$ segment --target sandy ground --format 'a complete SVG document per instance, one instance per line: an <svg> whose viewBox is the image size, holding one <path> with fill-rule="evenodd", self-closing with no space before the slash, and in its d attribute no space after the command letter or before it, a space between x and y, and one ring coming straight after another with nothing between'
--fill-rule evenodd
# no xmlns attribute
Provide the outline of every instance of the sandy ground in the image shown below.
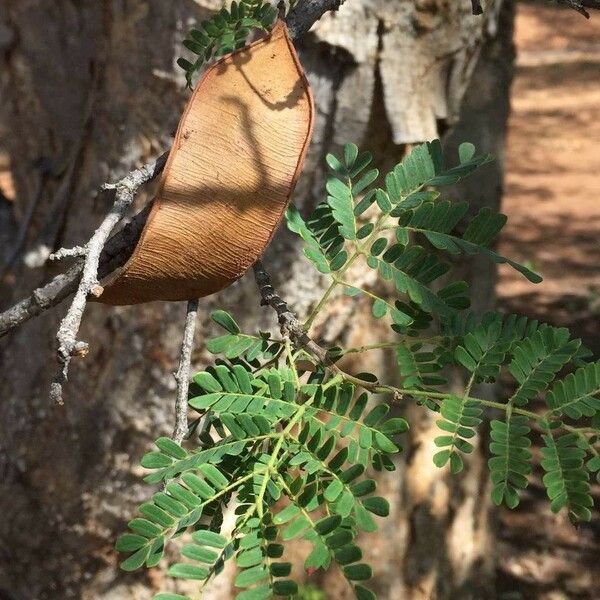
<svg viewBox="0 0 600 600"><path fill-rule="evenodd" d="M499 304L504 310L516 311L554 323L571 327L599 357L600 349L600 14L587 21L576 13L559 9L520 5L517 25L518 69L513 91L513 106L506 159L506 194L503 211L510 217L500 248L509 256L531 263L545 279L543 283L533 286L508 269L502 269L498 288ZM597 512L592 524L575 529L563 515L552 515L542 487L539 468L521 506L515 511L503 510L500 515L501 559L499 572L500 598L504 600L535 600L600 599L600 516ZM600 492L596 490L596 503L600 506Z"/></svg>
<svg viewBox="0 0 600 600"><path fill-rule="evenodd" d="M519 66L513 92L513 107L506 160L506 194L503 211L510 217L501 249L509 255L531 263L544 277L544 283L533 286L513 272L502 269L498 293L502 305L574 326L590 345L600 351L600 192L598 188L600 179L600 15L587 21L578 15L559 9L544 9L521 6L517 29ZM572 49L589 57L572 60Z"/></svg>

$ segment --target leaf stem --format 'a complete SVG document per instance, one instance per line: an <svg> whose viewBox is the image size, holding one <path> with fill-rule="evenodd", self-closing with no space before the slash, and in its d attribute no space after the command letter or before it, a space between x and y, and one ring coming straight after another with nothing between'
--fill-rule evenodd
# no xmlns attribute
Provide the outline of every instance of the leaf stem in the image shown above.
<svg viewBox="0 0 600 600"><path fill-rule="evenodd" d="M287 435L292 429L302 418L306 410L315 398L313 397L304 404L300 406L297 412L288 423L286 427L277 435L277 440L265 469L265 474L256 500L257 512L258 516L262 519L264 515L263 503L267 485L271 475L275 470L275 466L281 449Z"/></svg>
<svg viewBox="0 0 600 600"><path fill-rule="evenodd" d="M352 264L362 255L367 255L365 248L368 242L374 238L384 227L387 221L388 215L384 213L379 216L376 222L373 230L369 236L364 240L362 244L357 241L355 243L355 251L350 258L342 268L332 275L333 280L309 315L303 326L306 332L313 323L316 317L328 301L331 295L337 286L342 283L341 276L346 273Z"/></svg>
<svg viewBox="0 0 600 600"><path fill-rule="evenodd" d="M302 327L307 331L311 326L321 310L324 308L334 290L340 283L339 276L345 273L361 254L361 252L357 250L340 270L336 273L332 274L333 280L311 312Z"/></svg>
<svg viewBox="0 0 600 600"><path fill-rule="evenodd" d="M291 343L289 339L290 338L286 338L284 343L285 347L286 356L291 369L294 375L295 385L298 390L300 386L300 382L299 377L294 358L292 354Z"/></svg>
<svg viewBox="0 0 600 600"><path fill-rule="evenodd" d="M389 393L393 395L394 399L398 399L403 396L424 397L443 400L454 395L450 393L413 389L405 389L390 385L377 382L369 382L345 373L336 367L343 379L373 393ZM465 394L465 399L473 401L487 407L492 408L506 412L511 408L514 413L526 416L537 421L545 420L547 417L546 413L541 415L531 411L484 399L470 396L467 390Z"/></svg>
<svg viewBox="0 0 600 600"><path fill-rule="evenodd" d="M342 355L354 353L363 353L371 350L391 348L395 348L401 344L400 340L394 341L383 342L375 344L366 345L344 349L342 351Z"/></svg>

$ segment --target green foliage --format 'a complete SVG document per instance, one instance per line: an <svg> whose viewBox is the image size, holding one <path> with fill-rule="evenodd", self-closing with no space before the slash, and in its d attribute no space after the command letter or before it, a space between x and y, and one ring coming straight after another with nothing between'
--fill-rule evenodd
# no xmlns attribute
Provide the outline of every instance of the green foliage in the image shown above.
<svg viewBox="0 0 600 600"><path fill-rule="evenodd" d="M449 462L452 473L459 473L463 468L463 462L460 452L470 454L474 449L473 444L467 440L475 436L474 428L482 422L481 416L482 410L478 402L464 397L448 396L443 401L440 412L443 418L437 421L437 426L447 434L435 438L434 443L444 449L435 454L433 459L436 466L441 467Z"/></svg>
<svg viewBox="0 0 600 600"><path fill-rule="evenodd" d="M555 328L519 316L490 313L478 320L464 310L468 307L468 289L465 283L447 280L452 264L444 256L481 254L494 262L507 264L534 283L542 280L536 273L491 249L507 218L486 209L469 218L467 203L444 200L438 188L457 183L491 158L477 155L472 144L460 146L458 166L448 167L439 141L420 145L384 177L384 187L377 187L378 172L370 169L358 185L356 180L372 161L369 153L362 153L353 145L346 145L343 158L326 157L332 173L327 183L328 198L304 221L295 208L290 211L289 227L307 242L306 254L322 273L330 273L334 281L315 310L319 311L337 285L349 296L369 298L374 318L388 318L393 330L405 338L389 345L395 348L399 373L403 380L402 391L434 411L442 411L438 424L444 433L435 440L440 449L434 460L440 467L448 463L455 473L463 468L462 454L472 452L476 428L481 422L482 407L489 406L507 412L507 421L493 421L490 468L494 483L493 500L515 507L518 502L518 491L526 487L530 464L528 420L548 418L563 430L572 427L559 420L564 415L574 420L598 414L599 375L596 366L583 362L589 353L565 329ZM470 393L474 383L495 381L502 372L514 379L515 391L504 405L472 397ZM358 259L377 272L380 280L392 282L397 294L389 296L346 280L345 274ZM446 382L442 372L450 365L466 369L469 381L462 396L435 391ZM548 409L538 415L522 408L545 394ZM593 442L587 445L591 472L600 472ZM554 384L562 370L580 368ZM327 268L327 261L338 257L334 268Z"/></svg>
<svg viewBox="0 0 600 600"><path fill-rule="evenodd" d="M206 347L208 351L214 354L222 354L227 359L240 359L251 365L258 365L262 361L273 360L283 349L282 344L272 340L269 334L262 332L257 336L242 333L239 326L230 314L218 309L211 314L211 319L226 331L226 334L208 340Z"/></svg>
<svg viewBox="0 0 600 600"><path fill-rule="evenodd" d="M494 381L500 372L500 368L506 357L507 353L515 342L521 339L523 334L512 319L506 319L503 315L488 313L480 323L474 323L467 329L455 351L455 360L471 373L474 381Z"/></svg>
<svg viewBox="0 0 600 600"><path fill-rule="evenodd" d="M396 350L396 355L399 372L403 379L403 384L408 388L420 389L425 389L446 384L448 379L442 375L442 370L446 361L445 348L435 347L430 350L424 349L424 344L421 342L412 343L408 341L406 343L397 345Z"/></svg>
<svg viewBox="0 0 600 600"><path fill-rule="evenodd" d="M277 17L277 9L269 3L261 0L234 0L231 4L230 9L223 8L219 11L190 31L187 38L183 41L183 45L198 58L192 61L180 57L176 63L185 71L188 86L191 87L193 77L205 64L224 55L244 47L253 28L268 32Z"/></svg>
<svg viewBox="0 0 600 600"><path fill-rule="evenodd" d="M573 433L568 433L559 437L554 435L554 430L549 428L547 434L543 436L545 445L542 449L542 466L546 473L543 479L544 484L551 502L551 508L555 513L565 506L569 510L569 514L573 520L591 521L591 513L590 508L594 506L590 491L589 476L584 467L585 449L579 447L579 437Z"/></svg>
<svg viewBox="0 0 600 600"><path fill-rule="evenodd" d="M547 384L554 379L555 375L571 360L581 345L580 340L569 340L570 335L568 330L546 327L537 331L534 335L516 344L512 351L512 360L509 366L509 371L519 384L518 388L511 398L515 405L524 405L542 390L546 388Z"/></svg>
<svg viewBox="0 0 600 600"><path fill-rule="evenodd" d="M468 255L483 254L496 263L507 263L521 273L533 283L539 283L542 279L529 269L497 253L489 248L506 223L507 219L504 215L495 213L488 208L481 209L477 215L469 221L463 234L451 233L467 213L469 203L463 202L452 203L448 201L436 202L428 202L424 203L414 210L405 212L399 222L400 226L397 230L397 236L407 239L407 232L415 232L423 235L434 247L452 254L464 253Z"/></svg>
<svg viewBox="0 0 600 600"><path fill-rule="evenodd" d="M491 420L490 443L490 452L493 456L488 461L493 486L492 493L492 498L495 504L499 505L505 502L508 507L515 508L520 502L518 491L526 488L528 484L527 476L531 473L532 469L530 462L532 455L529 449L531 442L528 436L531 430L528 424L528 417L521 415L509 415L505 421Z"/></svg>
<svg viewBox="0 0 600 600"><path fill-rule="evenodd" d="M141 464L154 471L148 481L166 481L165 487L140 507L140 516L129 522L130 532L118 539L117 550L133 553L121 563L126 571L158 564L170 539L183 535L188 540L180 547L183 560L170 566L169 575L204 582L221 570L224 562L234 556L240 572L235 581L241 599L295 594L298 586L290 577L291 564L280 560L284 543L303 537L314 546L305 565L312 569L337 564L359 597L370 597L370 593L361 582L370 577L370 568L360 562L363 554L354 541L359 531L372 532L377 528L374 518L388 515L388 502L375 494L376 482L365 475L365 467L395 468L388 457L400 450L394 438L409 428L403 419L387 417L390 408L382 403L368 409L366 393L356 396L353 383L325 382L315 374L303 383L299 379L295 364L253 369L238 364L221 363L194 376L195 393L188 404L209 420L201 446L192 454L166 438L157 439L157 450L146 454ZM238 508L235 527L229 535L220 531L223 509L235 494ZM237 336L237 323L227 314L213 313L213 319Z"/></svg>
<svg viewBox="0 0 600 600"><path fill-rule="evenodd" d="M365 583L372 575L359 543L389 512L388 502L377 494L373 471L395 469L394 455L401 451L399 436L408 431L408 423L372 395L387 394L394 400L410 399L439 414L434 464L460 473L478 442L477 431L493 410L502 416L490 420L489 464L493 502L515 508L532 472L532 422L543 431L542 465L544 481L554 512L565 508L574 521L591 519L590 478L600 479L600 363L585 363L590 353L565 330L514 315L490 313L479 318L469 312L468 285L449 279L454 255L479 255L512 267L534 283L540 276L491 249L507 218L485 210L469 217L466 203L446 201L438 188L455 184L491 159L476 155L473 145L462 144L456 166L447 166L439 141L420 145L384 177L378 188L379 172L371 167L372 156L349 143L340 157L326 156L331 172L326 184L327 196L305 220L293 205L287 212L288 228L302 239L306 258L332 282L303 325L306 332L336 290L353 298L349 302L367 302L374 319L385 319L390 326L390 339L367 347L327 349L327 361L304 345L295 348L289 340L264 332L246 333L229 313L215 310L211 318L224 332L206 343L215 363L194 376L188 404L198 415L190 424L186 449L163 437L156 440L156 449L143 457L147 483L163 485L129 523L129 532L119 538L116 549L128 554L121 564L127 571L157 565L167 546L179 537L180 559L169 567L170 576L198 581L200 587L222 570L226 560L236 560L238 599L251 600L299 594L293 567L284 558L286 547L302 539L310 545L303 567L308 571L338 567L359 600L375 598ZM382 383L371 373L351 375L338 366L341 356L389 348L395 355L402 388ZM515 390L501 403L474 396L475 384L497 381L502 374ZM443 389L448 368L461 369L466 383L462 392L449 393ZM372 271L378 282L369 286L350 279L354 263ZM233 528L223 528L223 512L229 506L236 512ZM183 599L175 594L158 594L158 600Z"/></svg>
<svg viewBox="0 0 600 600"><path fill-rule="evenodd" d="M583 416L594 417L600 413L600 361L589 364L566 376L565 380L557 381L546 397L546 401L553 414L564 414L573 419L579 419Z"/></svg>
<svg viewBox="0 0 600 600"><path fill-rule="evenodd" d="M357 195L368 190L380 173L375 169L368 169L373 157L369 152L359 153L358 148L353 144L348 144L345 148L343 159L339 160L332 155L327 155L327 161L334 174L327 181L328 201L319 203L306 223L292 204L286 214L288 228L302 238L306 242L305 254L321 273L329 273L338 271L347 265L349 256L347 251L344 247L345 239L362 240L372 227L358 227L356 217L368 208L374 197L374 190L369 190L360 203L356 203Z"/></svg>

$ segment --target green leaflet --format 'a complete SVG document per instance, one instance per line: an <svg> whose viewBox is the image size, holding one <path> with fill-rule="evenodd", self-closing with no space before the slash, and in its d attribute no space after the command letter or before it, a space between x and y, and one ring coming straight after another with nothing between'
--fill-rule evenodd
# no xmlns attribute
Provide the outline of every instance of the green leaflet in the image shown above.
<svg viewBox="0 0 600 600"><path fill-rule="evenodd" d="M593 505L589 481L589 476L584 467L585 450L578 446L577 435L569 433L556 438L552 430L543 436L545 445L542 449L542 466L546 473L542 479L551 503L552 512L558 512L561 508L566 507L572 519L583 521L591 521L591 513L590 509Z"/></svg>
<svg viewBox="0 0 600 600"><path fill-rule="evenodd" d="M489 247L506 223L506 215L495 213L488 208L483 208L469 223L464 234L460 236L451 232L465 216L468 208L468 203L464 202L453 203L446 201L437 203L425 202L413 210L404 211L400 214L399 225L400 230L410 232L420 233L435 247L453 254L464 253L469 255L484 254L494 262L508 264L534 283L538 283L542 280L540 276L516 262L493 251Z"/></svg>
<svg viewBox="0 0 600 600"><path fill-rule="evenodd" d="M404 252L397 258L393 255L381 259L371 256L368 260L368 264L371 268L376 269L384 280L392 281L399 292L406 295L415 304L425 311L443 316L447 316L456 310L466 307L462 296L457 299L450 297L445 297L443 291L436 293L429 288L428 284L442 276L447 272L447 265L438 261L431 255L426 256L422 249L417 247L412 247L410 251Z"/></svg>
<svg viewBox="0 0 600 600"><path fill-rule="evenodd" d="M413 321L412 317L404 311L399 309L400 302L391 303L369 291L358 288L350 287L346 287L346 294L352 296L358 296L365 293L372 301L372 316L379 320L389 314L394 325L400 328L404 328L411 325Z"/></svg>
<svg viewBox="0 0 600 600"><path fill-rule="evenodd" d="M570 335L568 330L548 327L539 330L532 336L516 344L512 350L513 357L509 367L510 372L520 385L510 399L516 405L524 405L551 382L564 365L570 361L580 347L581 342L577 340L569 340Z"/></svg>
<svg viewBox="0 0 600 600"><path fill-rule="evenodd" d="M372 223L359 228L357 218L371 203L374 190L369 190L379 173L376 169L365 170L373 159L368 151L361 153L355 145L347 144L344 149L344 158L340 160L332 155L327 155L327 161L334 174L327 179L326 189L328 193L327 202L319 203L307 221L304 229L295 218L289 227L300 235L308 245L305 252L321 272L325 272L322 265L318 265L319 254L326 257L331 271L337 271L344 267L349 257L348 251L345 247L345 240L355 241L369 236L373 229ZM363 197L359 203L359 196Z"/></svg>
<svg viewBox="0 0 600 600"><path fill-rule="evenodd" d="M483 318L481 322L472 324L461 340L455 351L455 360L473 374L476 381L491 381L496 378L508 352L519 336L519 331L510 319L506 321L502 315L490 313Z"/></svg>
<svg viewBox="0 0 600 600"><path fill-rule="evenodd" d="M320 273L328 273L332 271L325 251L322 250L318 240L313 233L307 226L295 205L290 204L286 212L286 222L289 230L298 235L304 240L307 246L303 252L306 256L315 266Z"/></svg>
<svg viewBox="0 0 600 600"><path fill-rule="evenodd" d="M228 483L227 477L213 465L203 464L198 467L194 473L188 473L188 477L168 484L163 491L158 492L152 497L152 501L142 504L139 509L143 518L135 518L129 522L128 526L132 533L122 535L117 542L117 549L121 551L133 551L134 553L120 565L125 570L135 570L145 564L149 567L157 564L162 556L166 540L180 530L196 524L202 516L205 509ZM200 571L190 571L187 566L175 565L172 574L177 577L200 578ZM213 540L221 537L216 534L212 534Z"/></svg>
<svg viewBox="0 0 600 600"><path fill-rule="evenodd" d="M187 84L190 88L193 77L206 63L245 46L249 35L252 29L258 29L266 31L273 25L278 13L276 8L268 3L264 3L260 0L240 0L232 2L229 10L223 8L208 19L199 24L196 29L192 29L183 43L184 47L190 52L197 57L193 62L182 57L177 60L177 64L185 71Z"/></svg>
<svg viewBox="0 0 600 600"><path fill-rule="evenodd" d="M352 240L357 240L357 224L354 212L354 204L352 192L348 186L338 179L330 177L327 183L328 203L332 210L332 216L339 225L338 229L340 233L345 239Z"/></svg>
<svg viewBox="0 0 600 600"><path fill-rule="evenodd" d="M396 349L396 357L400 375L403 377L403 387L418 389L424 389L434 386L438 386L446 384L447 380L441 373L443 366L441 361L441 357L436 349L429 351L424 348L422 343L406 343L404 344L399 344Z"/></svg>
<svg viewBox="0 0 600 600"><path fill-rule="evenodd" d="M492 498L495 504L499 505L504 502L509 508L515 508L519 503L518 491L526 488L528 484L527 476L531 473L532 468L530 462L532 456L529 449L531 442L528 437L530 430L527 417L520 415L512 415L506 422L495 420L491 420L490 445L490 452L493 456L488 461L493 487L492 492Z"/></svg>
<svg viewBox="0 0 600 600"><path fill-rule="evenodd" d="M387 456L399 452L401 448L392 438L409 430L408 423L403 419L398 418L386 419L390 407L385 404L378 404L364 415L367 404L367 394L361 394L353 405L350 400L353 393L353 386L347 386L324 394L317 394L312 406L307 412L307 417L311 419L310 424L312 433L320 433L322 441L331 442L328 451L318 457L322 459L330 454L338 437L350 440L344 456L366 467L370 465L377 470L383 469L393 470L394 466ZM326 444L321 447L322 453Z"/></svg>
<svg viewBox="0 0 600 600"><path fill-rule="evenodd" d="M566 376L563 380L556 382L545 399L548 406L554 414L564 414L574 419L578 419L584 416L592 417L600 412L600 361L591 363Z"/></svg>
<svg viewBox="0 0 600 600"><path fill-rule="evenodd" d="M308 486L302 481L303 492L299 495L281 479L282 483L292 503L275 516L274 520L289 522L287 529L293 528L296 535L300 534L313 545L313 549L307 557L305 563L305 569L328 568L332 561L338 563L347 579L351 581L370 578L370 571L368 566L360 563L362 552L353 540L356 534L351 521L340 514L339 505L341 501L328 500L334 511L334 515L317 520L310 514L320 507L317 498L318 486ZM372 532L375 527L369 514L362 504L358 504L355 522L359 529ZM376 497L370 497L370 501L363 501L374 514L387 515L388 509L386 501ZM352 492L337 490L335 496L343 498L347 495L352 498ZM340 483L342 489L345 483Z"/></svg>
<svg viewBox="0 0 600 600"><path fill-rule="evenodd" d="M451 471L458 474L463 468L463 461L460 453L471 453L474 448L473 444L467 440L475 436L474 428L482 422L481 416L482 412L478 402L467 398L462 398L455 396L450 396L444 399L440 410L442 418L437 421L437 425L445 434L435 438L434 443L439 447L444 449L435 454L433 459L436 466L441 467L450 462Z"/></svg>
<svg viewBox="0 0 600 600"><path fill-rule="evenodd" d="M438 139L415 147L407 157L399 164L393 170L386 178L386 190L393 203L405 202L410 199L410 195L425 186L442 186L455 184L472 173L480 166L492 160L492 156L473 156L463 150L467 146L462 145L463 151L459 150L460 165L452 168L446 168L441 144Z"/></svg>
<svg viewBox="0 0 600 600"><path fill-rule="evenodd" d="M223 310L213 310L210 315L211 319L231 334L235 335L240 333L240 328L233 317L227 312Z"/></svg>

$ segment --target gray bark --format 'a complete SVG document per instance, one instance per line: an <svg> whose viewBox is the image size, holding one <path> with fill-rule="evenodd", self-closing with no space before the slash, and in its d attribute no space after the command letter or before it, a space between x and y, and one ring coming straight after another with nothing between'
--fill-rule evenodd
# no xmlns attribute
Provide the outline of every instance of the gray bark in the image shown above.
<svg viewBox="0 0 600 600"><path fill-rule="evenodd" d="M0 585L10 598L85 599L149 598L163 583L161 574L121 575L112 545L134 508L148 495L137 463L155 437L172 431L176 364L186 306L153 304L129 308L88 307L81 337L92 342L90 356L73 364L63 407L49 406L46 391L55 369L53 339L64 305L29 323L1 342L0 458L3 477L0 486ZM174 64L190 20L202 17L215 2L142 0L71 1L7 0L0 8L0 30L9 32L0 48L0 131L10 132L3 144L11 157L17 189L14 218L21 220L31 202L40 195L27 236L25 258L15 266L16 284L2 287L2 304L15 300L50 276L56 267L37 266L36 258L51 249L85 242L106 211L111 199L92 194L104 180L113 180L167 146L184 102L183 78ZM301 45L301 56L314 88L319 117L312 147L295 199L305 209L322 197L324 155L350 140L374 151L383 169L402 157L407 144L428 139L457 120L459 107L481 48L485 51L466 97L468 102L455 137L479 142L486 152L502 149L511 65L510 36L512 10L509 3L495 35L496 11L483 18L470 16L470 1L348 0L339 13L325 19ZM464 478L451 480L431 465L431 421L418 417L406 464L381 482L392 503L392 518L378 541L369 540L381 598L483 598L488 592L492 565L482 454L475 455ZM307 310L325 283L299 256L299 242L281 234L265 260L282 294L299 313ZM248 277L218 297L201 301L193 365L198 369L210 359L201 343L212 332L205 315L216 303L230 309L249 328L273 326L272 316L259 306L254 282ZM370 324L361 307L337 298L319 332L326 341L342 338L356 346L388 333ZM463 189L466 199L490 206L500 202L501 163L487 171L490 184ZM470 271L477 297L492 298L493 272L479 264ZM345 598L334 575L321 581L332 598ZM393 369L388 357L373 355L373 370ZM10 220L2 219L0 239L12 245ZM228 598L228 581L213 590L211 597Z"/></svg>

